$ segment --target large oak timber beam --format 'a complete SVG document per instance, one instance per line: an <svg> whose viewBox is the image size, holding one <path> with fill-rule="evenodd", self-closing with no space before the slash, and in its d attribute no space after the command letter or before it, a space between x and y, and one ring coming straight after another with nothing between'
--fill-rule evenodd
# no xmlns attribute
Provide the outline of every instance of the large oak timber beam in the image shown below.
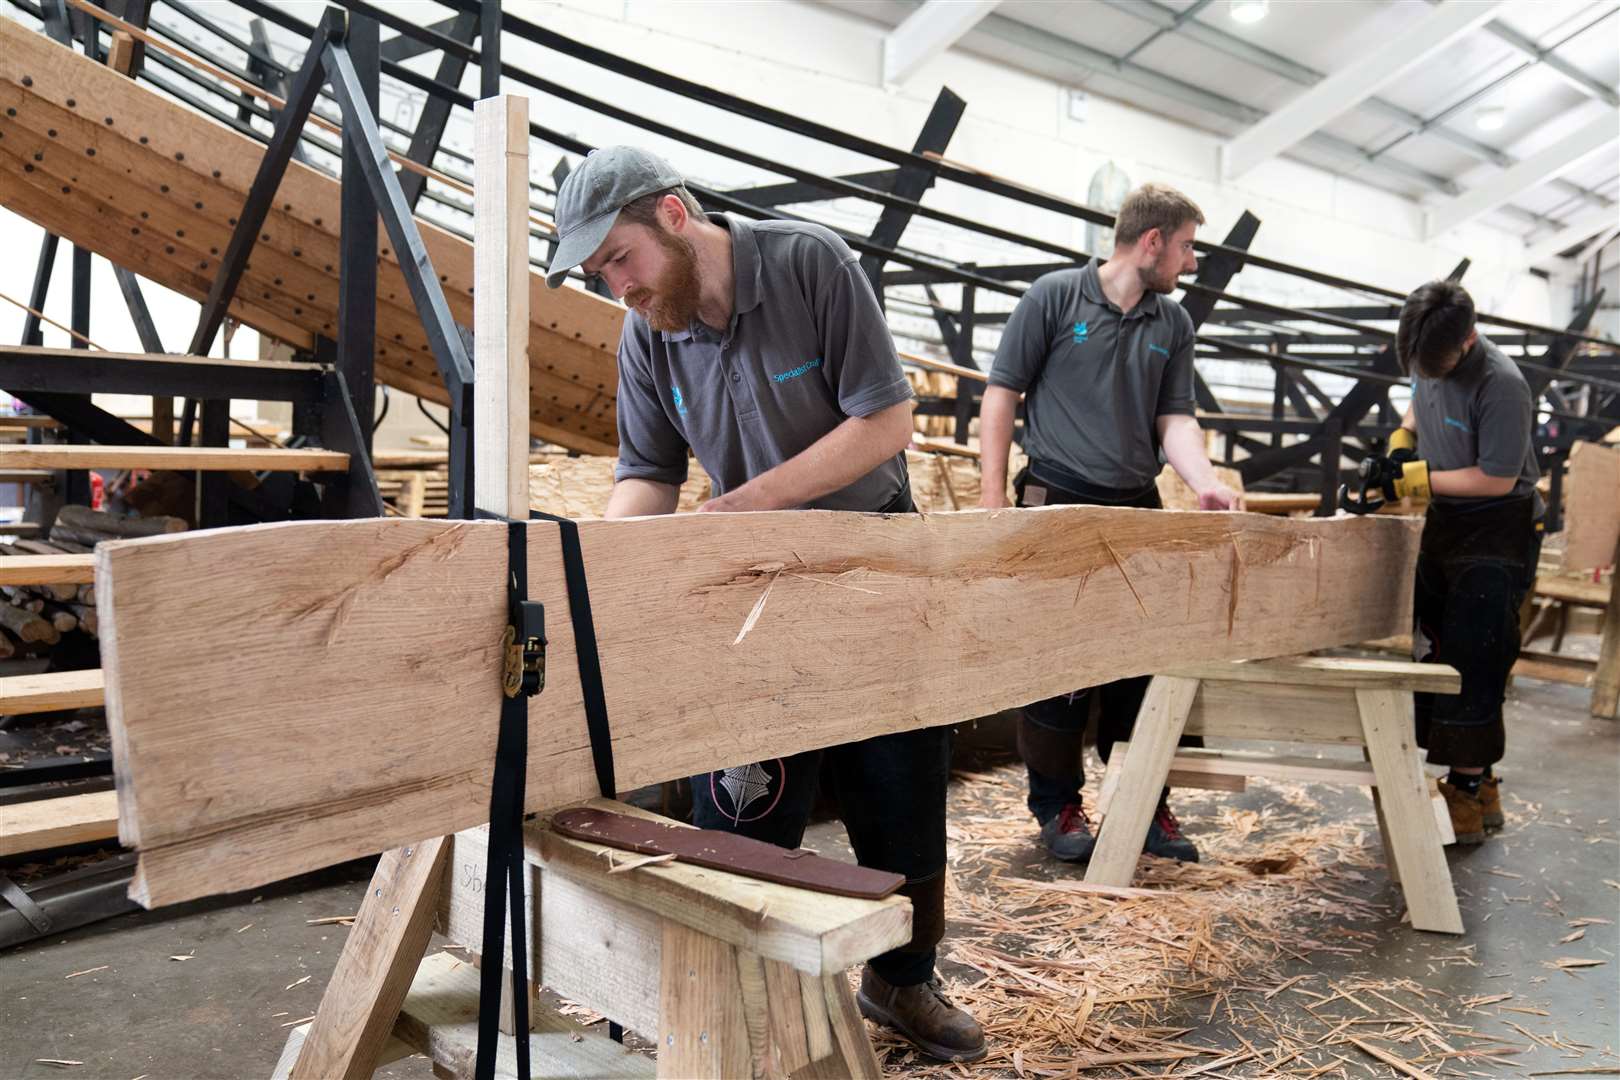
<svg viewBox="0 0 1620 1080"><path fill-rule="evenodd" d="M1408 624L1418 525L1406 519L1273 520L1259 515L1058 507L1029 510L886 516L809 511L580 522L580 527L621 789L891 732L963 721L1073 688L1156 671L1168 662L1265 657L1393 635ZM97 587L109 715L119 773L121 838L143 850L137 896L154 905L248 886L466 826L486 819L495 724L500 689L494 676L505 618L506 527L498 523L387 520L279 524L98 546ZM548 687L530 703L529 811L596 794L570 620L549 620ZM554 524L529 524L529 597L566 608L560 541ZM243 785L243 762L252 762L257 783Z"/></svg>

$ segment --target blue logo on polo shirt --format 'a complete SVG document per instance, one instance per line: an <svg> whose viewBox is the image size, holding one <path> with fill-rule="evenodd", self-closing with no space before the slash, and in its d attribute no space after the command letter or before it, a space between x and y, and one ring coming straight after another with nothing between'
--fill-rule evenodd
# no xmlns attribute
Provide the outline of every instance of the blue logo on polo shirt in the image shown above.
<svg viewBox="0 0 1620 1080"><path fill-rule="evenodd" d="M1168 358L1170 354L1168 349L1154 344L1146 344L1147 351L1151 353L1156 352L1161 354Z"/></svg>
<svg viewBox="0 0 1620 1080"><path fill-rule="evenodd" d="M672 392L673 402L677 412L683 418L687 416L687 411L682 393L679 387L672 386Z"/></svg>
<svg viewBox="0 0 1620 1080"><path fill-rule="evenodd" d="M1073 332L1073 342L1077 344L1084 344L1088 338L1089 332L1088 322L1084 321L1074 323Z"/></svg>
<svg viewBox="0 0 1620 1080"><path fill-rule="evenodd" d="M1471 429L1465 422L1452 418L1448 416L1443 418L1445 425L1455 427L1466 433L1471 433Z"/></svg>
<svg viewBox="0 0 1620 1080"><path fill-rule="evenodd" d="M822 365L822 358L818 357L785 372L771 374L771 378L778 383L783 383L802 376Z"/></svg>

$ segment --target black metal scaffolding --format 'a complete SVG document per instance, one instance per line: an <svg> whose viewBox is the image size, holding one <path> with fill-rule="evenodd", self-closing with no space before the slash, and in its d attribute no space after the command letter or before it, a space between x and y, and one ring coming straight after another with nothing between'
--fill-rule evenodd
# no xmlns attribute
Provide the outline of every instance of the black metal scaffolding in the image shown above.
<svg viewBox="0 0 1620 1080"><path fill-rule="evenodd" d="M321 22L328 30L345 11L344 25L384 27L394 35L374 49L331 38L295 69L273 57L261 33L247 40L218 24L220 3L203 10L185 0L107 1L110 12L146 19L167 7L248 57L244 77L288 82L288 109L274 112L168 58L148 55L142 78L270 144L265 161L284 163L301 143L342 159L344 176L362 171L366 184L345 184L345 241L363 245L362 209L378 208L397 250L411 252L411 211L423 201L464 213L468 208L416 173L396 173L385 157L384 131L409 141L409 159L431 167L467 159L439 146L450 115L474 102L457 87L467 64L479 65L482 94L494 93L503 77L526 89L781 178L757 188L694 191L708 207L759 218L797 218L830 199L856 199L876 212L875 226L865 236L841 229L884 301L900 310L925 309L951 362L976 371L975 332L1004 322L1006 312L984 304L984 295L1018 297L1039 274L1079 264L1091 256L1085 251L923 205L928 188L947 182L1070 219L1109 225L1112 215L952 163L944 152L967 103L944 90L911 150L900 149L692 82L583 43L479 0L443 0L445 18L432 22L397 15L363 0L342 0ZM1332 512L1340 466L1378 449L1398 420L1389 393L1406 383L1393 358L1391 324L1404 292L1252 254L1259 219L1246 213L1220 242L1199 242L1204 264L1181 298L1199 328L1197 359L1268 365L1272 407L1263 413L1230 412L1203 376L1196 387L1204 425L1225 435L1226 455L1252 487L1321 491L1324 512ZM1536 446L1547 466L1561 460L1572 441L1620 424L1620 355L1614 344L1587 334L1602 294L1597 294L1563 327L1543 326L1482 312L1480 321L1523 368L1541 400ZM690 118L657 117L616 105L501 60L503 34L690 102L802 137L813 148L852 152L882 163L879 169L832 177L708 137ZM432 279L416 277L411 287L451 400L452 514L458 491L471 491L465 446L471 374L464 330L454 326ZM1042 261L988 265L952 261L903 246L908 224L917 219L1048 258ZM371 379L363 362L364 318L349 298L365 295L364 271L345 262L345 303L349 339L331 350L356 414L368 417ZM1235 290L1232 284L1244 268L1257 268L1348 294L1340 304L1301 310ZM373 62L377 74L427 97L414 131L376 120ZM923 412L954 416L956 439L964 442L978 406L978 383L964 376L948 400L921 402ZM233 0L238 12L309 40L321 31L266 0ZM327 93L338 107L345 133L341 148L305 130L302 120ZM541 108L530 136L568 154L588 153L591 143L547 125ZM435 77L403 67L403 59L432 51L441 57ZM1318 382L1325 375L1351 382L1337 401ZM537 186L530 193L537 210L546 213L550 192ZM187 41L186 47L228 70L232 63ZM224 308L211 297L197 335ZM23 11L45 15L32 0L9 0ZM939 288L958 290L954 308L940 301ZM233 283L222 273L215 289L227 298ZM193 87L182 91L166 75L177 74ZM275 122L268 138L253 121Z"/></svg>

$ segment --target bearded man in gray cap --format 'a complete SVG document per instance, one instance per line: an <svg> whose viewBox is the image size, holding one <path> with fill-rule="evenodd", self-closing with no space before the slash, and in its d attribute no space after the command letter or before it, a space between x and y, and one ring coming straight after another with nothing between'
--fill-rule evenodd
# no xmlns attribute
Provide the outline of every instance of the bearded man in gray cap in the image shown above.
<svg viewBox="0 0 1620 1080"><path fill-rule="evenodd" d="M701 512L812 508L891 513L913 511L904 451L910 440L912 397L884 317L854 253L828 228L806 223L707 215L664 160L636 148L614 147L593 152L563 183L557 199L558 244L546 280L555 289L576 266L629 305L618 353L619 458L606 518L673 513L692 451L711 478L713 495ZM792 848L801 843L824 764L859 863L902 874L913 909L913 939L867 964L857 999L863 1013L941 1060L975 1061L987 1054L981 1026L943 995L935 975L936 949L944 933L945 803L950 754L948 729L933 727L694 776L694 822Z"/></svg>

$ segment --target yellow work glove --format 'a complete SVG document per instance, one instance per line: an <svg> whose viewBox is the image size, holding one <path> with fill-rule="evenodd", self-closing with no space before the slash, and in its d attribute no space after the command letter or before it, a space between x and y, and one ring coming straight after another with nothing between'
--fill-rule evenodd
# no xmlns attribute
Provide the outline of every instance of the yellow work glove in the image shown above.
<svg viewBox="0 0 1620 1080"><path fill-rule="evenodd" d="M1411 498L1427 499L1431 496L1429 469L1426 461L1415 459L1400 463L1400 475L1393 481L1394 498Z"/></svg>

